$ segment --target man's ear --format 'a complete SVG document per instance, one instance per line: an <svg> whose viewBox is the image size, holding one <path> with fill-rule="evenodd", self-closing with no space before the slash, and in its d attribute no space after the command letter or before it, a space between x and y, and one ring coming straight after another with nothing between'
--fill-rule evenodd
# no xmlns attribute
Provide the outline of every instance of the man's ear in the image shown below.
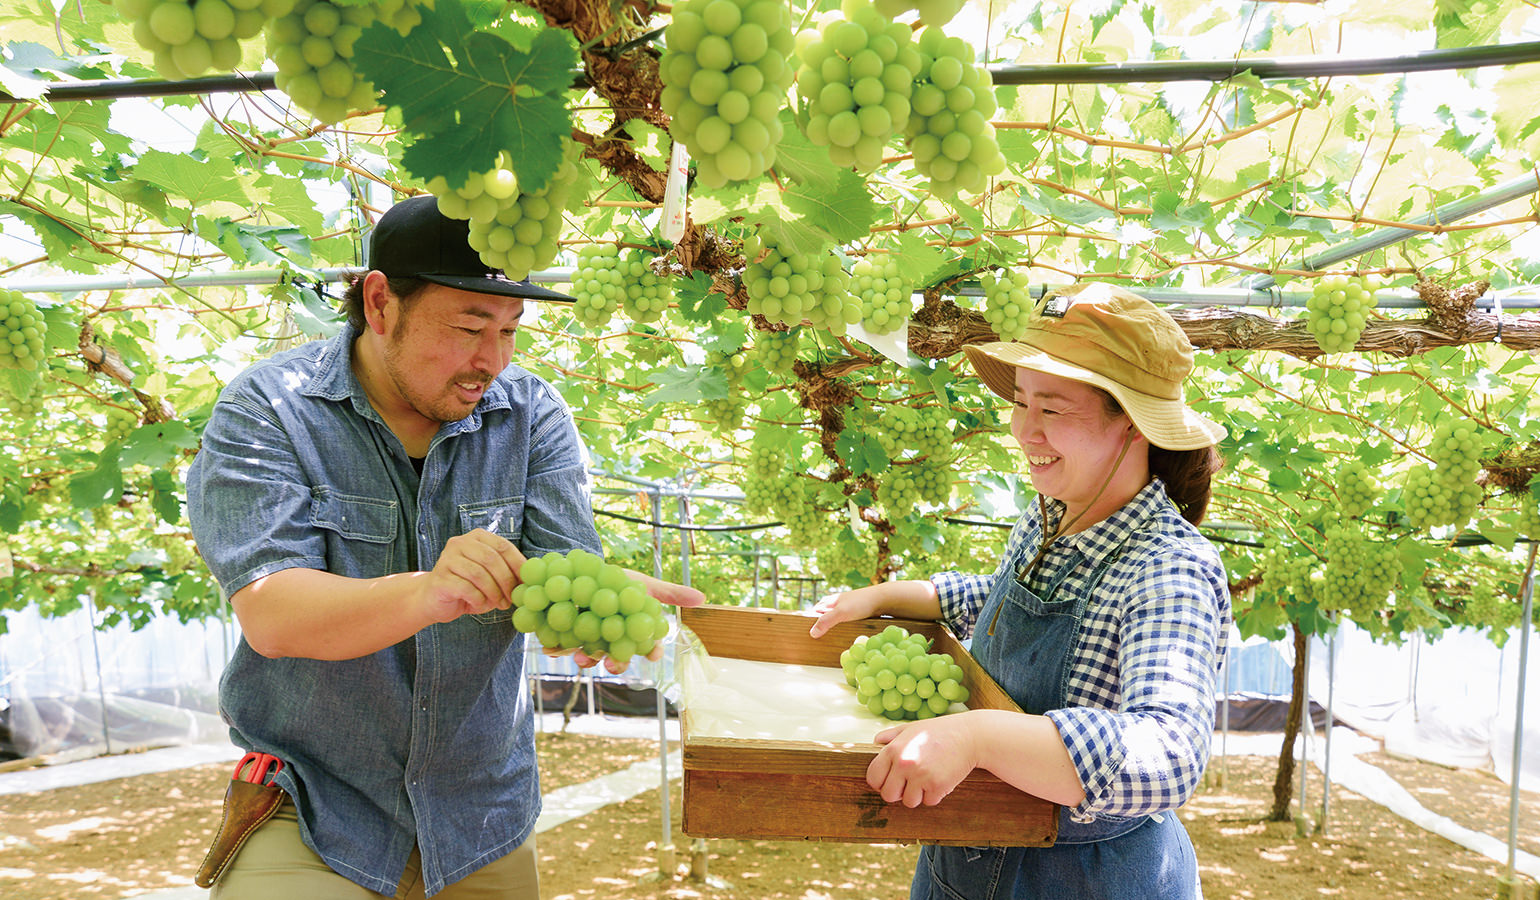
<svg viewBox="0 0 1540 900"><path fill-rule="evenodd" d="M399 314L399 302L390 290L387 277L379 270L372 270L365 275L362 287L363 312L367 327L382 336L388 333L393 317Z"/></svg>

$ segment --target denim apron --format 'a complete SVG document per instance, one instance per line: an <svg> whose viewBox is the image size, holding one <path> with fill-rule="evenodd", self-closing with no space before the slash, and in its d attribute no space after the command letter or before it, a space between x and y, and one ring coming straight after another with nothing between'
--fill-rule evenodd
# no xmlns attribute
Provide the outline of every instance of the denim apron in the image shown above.
<svg viewBox="0 0 1540 900"><path fill-rule="evenodd" d="M1079 900L1188 900L1201 897L1195 855L1188 836L1173 812L1129 818L1101 815L1088 824L1072 821L1067 808L1060 808L1058 838L1052 847L923 847L911 889L910 900L1021 900L1064 897ZM1026 713L1039 714L1065 706L1066 687L1082 618L1104 574L1122 552L1122 544L1112 550L1092 573L1086 589L1077 596L1055 597L1062 582L1075 570L1082 556L1073 549L1040 598L1021 578L1028 559L1024 541L1002 576L998 578L980 612L970 652Z"/></svg>

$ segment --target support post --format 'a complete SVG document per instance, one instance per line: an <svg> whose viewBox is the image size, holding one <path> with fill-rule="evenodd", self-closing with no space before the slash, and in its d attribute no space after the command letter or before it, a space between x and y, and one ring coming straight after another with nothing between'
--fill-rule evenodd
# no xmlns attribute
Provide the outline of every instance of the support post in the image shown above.
<svg viewBox="0 0 1540 900"><path fill-rule="evenodd" d="M1522 772L1522 752L1529 642L1529 636L1532 629L1534 581L1537 553L1540 549L1540 540L1532 540L1526 569L1521 589L1520 637L1512 761L1508 834L1505 874L1503 878L1504 891L1499 894L1512 899L1531 895L1515 871L1517 850Z"/></svg>

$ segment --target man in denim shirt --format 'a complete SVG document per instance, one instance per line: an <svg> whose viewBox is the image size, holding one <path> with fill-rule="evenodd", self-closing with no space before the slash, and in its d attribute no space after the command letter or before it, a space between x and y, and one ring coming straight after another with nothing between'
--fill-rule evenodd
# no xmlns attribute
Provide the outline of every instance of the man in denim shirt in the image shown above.
<svg viewBox="0 0 1540 900"><path fill-rule="evenodd" d="M282 760L274 780L291 801L254 833L215 886L215 897L539 896L532 833L540 807L530 700L523 678L524 637L511 624L510 596L525 556L577 548L603 552L592 519L584 457L570 412L552 386L509 363L525 299L571 299L489 270L467 243L467 223L443 217L432 197L414 197L391 208L371 234L370 271L348 288L348 327L335 338L289 350L250 367L222 392L188 477L188 512L199 548L237 614L243 634L221 682L221 706L236 744ZM659 600L689 606L704 601L699 591L643 577Z"/></svg>

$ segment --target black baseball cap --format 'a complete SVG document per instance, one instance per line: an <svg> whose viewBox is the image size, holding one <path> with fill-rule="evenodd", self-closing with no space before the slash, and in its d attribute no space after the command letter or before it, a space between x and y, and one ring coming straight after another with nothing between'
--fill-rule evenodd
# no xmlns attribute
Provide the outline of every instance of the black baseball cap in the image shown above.
<svg viewBox="0 0 1540 900"><path fill-rule="evenodd" d="M425 194L412 197L397 203L380 218L370 234L368 265L390 277L413 277L449 287L480 293L551 302L574 303L573 297L536 285L527 280L510 280L500 270L489 267L469 243L469 221L447 217L440 211L435 196Z"/></svg>

